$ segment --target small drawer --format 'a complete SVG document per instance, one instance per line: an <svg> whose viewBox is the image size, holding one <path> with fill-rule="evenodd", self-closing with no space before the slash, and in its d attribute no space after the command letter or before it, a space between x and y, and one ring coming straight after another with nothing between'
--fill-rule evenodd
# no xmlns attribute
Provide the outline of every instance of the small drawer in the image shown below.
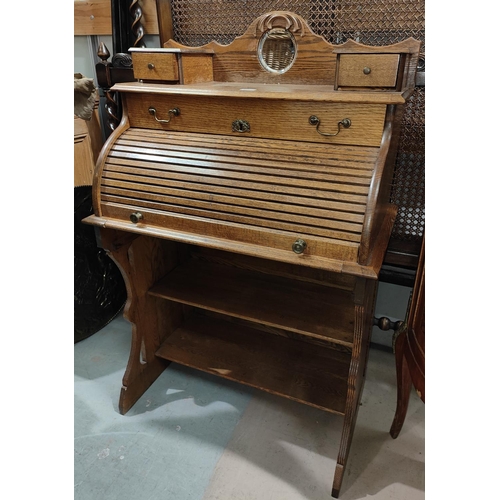
<svg viewBox="0 0 500 500"><path fill-rule="evenodd" d="M396 86L400 54L342 54L340 58L338 70L338 87L387 87L391 88Z"/></svg>
<svg viewBox="0 0 500 500"><path fill-rule="evenodd" d="M148 52L131 52L132 57L134 77L138 79L145 80L179 81L179 72L178 68L177 55L175 54Z"/></svg>

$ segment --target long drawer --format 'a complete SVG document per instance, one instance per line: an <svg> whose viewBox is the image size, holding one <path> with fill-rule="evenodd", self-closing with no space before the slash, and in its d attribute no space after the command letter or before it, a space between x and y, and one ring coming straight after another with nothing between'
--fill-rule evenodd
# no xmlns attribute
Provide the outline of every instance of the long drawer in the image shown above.
<svg viewBox="0 0 500 500"><path fill-rule="evenodd" d="M356 262L365 215L367 199L378 147L324 146L313 143L285 141L216 135L129 128L117 139L106 157L98 190L102 216L130 222L138 212L137 224L143 227L147 225L215 237L292 252L295 241L303 240L307 245L301 254Z"/></svg>
<svg viewBox="0 0 500 500"><path fill-rule="evenodd" d="M126 104L131 127L145 128L161 130L231 135L238 138L251 137L314 142L326 144L346 144L366 146L380 146L385 118L386 106L382 104L351 104L314 101L306 101L233 98L211 96L161 95L131 93L126 95ZM346 128L338 123L346 118L350 120L350 126ZM312 116L318 117L319 125L309 123ZM179 110L177 117L171 111L175 109ZM168 120L168 124L157 120Z"/></svg>

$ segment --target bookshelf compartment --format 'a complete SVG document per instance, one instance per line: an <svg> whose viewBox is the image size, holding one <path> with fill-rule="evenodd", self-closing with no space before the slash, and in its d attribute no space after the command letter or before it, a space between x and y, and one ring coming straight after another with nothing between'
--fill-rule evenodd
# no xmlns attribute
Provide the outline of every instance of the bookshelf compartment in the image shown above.
<svg viewBox="0 0 500 500"><path fill-rule="evenodd" d="M149 290L149 294L155 296L239 318L286 330L317 340L352 348L355 312L352 297L352 292L332 287L254 271L233 266L191 259L177 267Z"/></svg>
<svg viewBox="0 0 500 500"><path fill-rule="evenodd" d="M158 357L210 373L254 387L334 413L344 414L347 391L347 382L350 360L350 354L308 343L268 334L240 324L213 318L194 312L184 324L173 332L163 343L156 353Z"/></svg>

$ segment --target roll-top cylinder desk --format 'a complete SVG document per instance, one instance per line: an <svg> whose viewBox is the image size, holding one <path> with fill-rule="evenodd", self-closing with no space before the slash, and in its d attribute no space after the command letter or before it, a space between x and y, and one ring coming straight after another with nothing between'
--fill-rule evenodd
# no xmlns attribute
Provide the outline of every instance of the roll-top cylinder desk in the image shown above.
<svg viewBox="0 0 500 500"><path fill-rule="evenodd" d="M413 90L420 42L412 38L392 46L372 47L351 41L335 46L313 33L301 17L289 12L271 12L256 19L244 34L225 47L215 42L199 47L185 47L171 40L158 49L131 49L136 81L114 85L123 102L123 120L101 150L93 183L94 214L84 221L95 226L99 241L121 269L129 294L124 316L132 323L132 345L119 402L120 413L126 413L171 362L183 364L343 416L344 422L331 495L338 496L352 438L364 378L378 277L397 209L388 202L402 105Z"/></svg>

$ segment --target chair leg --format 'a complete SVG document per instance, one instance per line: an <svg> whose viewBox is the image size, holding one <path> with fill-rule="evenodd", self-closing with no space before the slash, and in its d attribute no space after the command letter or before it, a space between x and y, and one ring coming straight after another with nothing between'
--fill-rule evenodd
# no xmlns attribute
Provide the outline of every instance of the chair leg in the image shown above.
<svg viewBox="0 0 500 500"><path fill-rule="evenodd" d="M397 405L395 414L390 431L391 438L397 438L401 430L406 416L412 384L411 376L405 355L406 341L407 343L406 330L398 333L395 343L395 353L397 384Z"/></svg>

